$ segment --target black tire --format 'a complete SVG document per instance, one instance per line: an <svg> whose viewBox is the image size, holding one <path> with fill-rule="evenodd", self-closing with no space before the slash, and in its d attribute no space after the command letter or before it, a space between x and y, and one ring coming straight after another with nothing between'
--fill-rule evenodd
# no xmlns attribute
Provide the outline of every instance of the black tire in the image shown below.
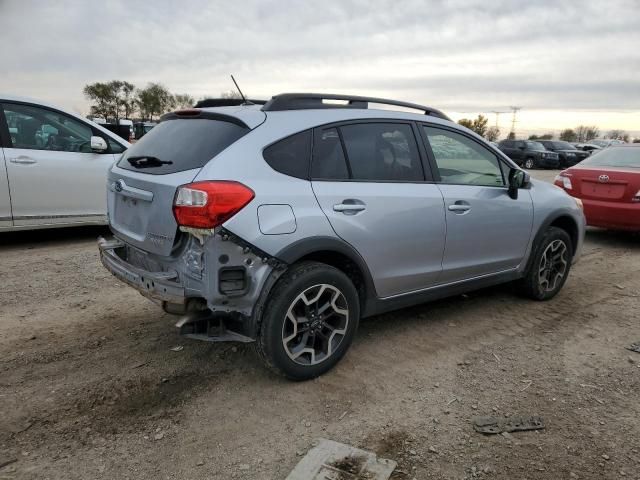
<svg viewBox="0 0 640 480"><path fill-rule="evenodd" d="M518 287L522 294L532 299L540 301L550 300L560 291L567 279L569 274L573 257L573 248L570 237L565 230L555 227L549 227L534 247L534 251L525 275L518 283ZM553 257L553 247L549 248L555 242L561 242L564 246L565 250L564 259L566 263L562 276L558 277L559 273L554 269L550 269L550 276L554 277L553 285L547 277L546 286L540 275L544 276L543 265L543 256L551 254Z"/></svg>
<svg viewBox="0 0 640 480"><path fill-rule="evenodd" d="M269 368L279 374L296 381L312 379L328 371L335 366L347 351L356 333L360 314L359 298L358 293L350 279L341 271L331 266L316 262L301 262L290 267L277 282L270 294L262 316L258 337L255 344L257 352ZM331 353L318 363L304 365L300 363L304 360L301 354L299 361L293 360L284 345L285 332L293 323L286 317L289 310L303 292L313 291L323 285L329 285L325 289L330 296L337 291L343 295L332 303L341 302L341 307L346 307L348 313L344 315L333 313L334 317L347 324L335 329L345 331L341 339L337 335L331 336L339 341ZM323 342L327 331L320 326L315 331L319 329L318 342ZM309 333L307 337L314 343L316 333ZM297 323L296 331L303 328ZM311 321L303 327L309 329ZM297 335L291 342L299 341ZM309 353L309 363L314 358ZM316 304L315 313L319 312Z"/></svg>
<svg viewBox="0 0 640 480"><path fill-rule="evenodd" d="M528 169L532 169L536 168L536 164L534 159L531 157L530 157L526 159L524 163L524 168Z"/></svg>

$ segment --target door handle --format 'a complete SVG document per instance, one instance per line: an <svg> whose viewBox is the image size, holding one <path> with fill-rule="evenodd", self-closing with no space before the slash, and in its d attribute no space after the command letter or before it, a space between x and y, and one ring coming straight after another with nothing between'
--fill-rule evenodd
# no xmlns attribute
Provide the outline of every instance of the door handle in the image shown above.
<svg viewBox="0 0 640 480"><path fill-rule="evenodd" d="M337 204L333 206L333 210L337 212L356 212L365 210L367 208L363 205L343 204Z"/></svg>
<svg viewBox="0 0 640 480"><path fill-rule="evenodd" d="M33 164L37 163L36 160L26 156L19 156L17 157L9 159L11 163L20 164Z"/></svg>
<svg viewBox="0 0 640 480"><path fill-rule="evenodd" d="M464 203L456 203L448 206L448 210L453 212L456 213L461 214L469 211L471 207L468 204Z"/></svg>
<svg viewBox="0 0 640 480"><path fill-rule="evenodd" d="M366 205L360 201L354 200L344 200L343 203L333 205L333 210L336 212L341 212L347 214L354 214L358 212L366 210Z"/></svg>

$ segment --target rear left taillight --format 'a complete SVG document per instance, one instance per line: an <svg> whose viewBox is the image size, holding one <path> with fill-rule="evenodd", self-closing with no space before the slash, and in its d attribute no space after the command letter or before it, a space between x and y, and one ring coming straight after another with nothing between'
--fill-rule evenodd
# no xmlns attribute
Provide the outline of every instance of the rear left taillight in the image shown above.
<svg viewBox="0 0 640 480"><path fill-rule="evenodd" d="M173 206L173 212L178 225L187 227L200 228L214 228L220 225L232 217L248 204L254 197L254 191L239 182L229 181L204 181L189 184L179 187L176 193Z"/></svg>
<svg viewBox="0 0 640 480"><path fill-rule="evenodd" d="M554 183L557 182L561 183L563 187L567 190L571 190L572 189L572 185L570 177L572 175L564 171L558 174L555 178Z"/></svg>

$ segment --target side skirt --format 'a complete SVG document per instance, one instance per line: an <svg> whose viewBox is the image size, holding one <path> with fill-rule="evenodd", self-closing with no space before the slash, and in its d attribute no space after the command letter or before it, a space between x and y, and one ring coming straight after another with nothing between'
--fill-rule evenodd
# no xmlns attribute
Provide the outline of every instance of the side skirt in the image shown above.
<svg viewBox="0 0 640 480"><path fill-rule="evenodd" d="M432 287L427 289L382 299L371 299L367 300L362 317L372 316L448 297L516 280L522 277L522 273L515 269L474 278L470 280Z"/></svg>

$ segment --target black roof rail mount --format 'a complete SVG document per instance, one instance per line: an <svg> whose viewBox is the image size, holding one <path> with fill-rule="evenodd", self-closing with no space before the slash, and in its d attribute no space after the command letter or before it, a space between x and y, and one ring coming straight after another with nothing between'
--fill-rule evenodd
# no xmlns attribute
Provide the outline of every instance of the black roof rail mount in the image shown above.
<svg viewBox="0 0 640 480"><path fill-rule="evenodd" d="M266 112L273 111L314 109L328 109L345 108L368 109L370 103L403 107L422 111L425 115L429 115L447 120L451 120L447 115L437 109L430 107L412 103L381 98L334 94L300 93L284 93L272 97L261 109ZM330 100L343 101L347 103L325 103L324 100Z"/></svg>
<svg viewBox="0 0 640 480"><path fill-rule="evenodd" d="M245 102L242 98L209 98L198 101L194 107L197 108L226 107L224 106L237 106L245 104L252 104L263 105L268 102L265 100L249 99Z"/></svg>

